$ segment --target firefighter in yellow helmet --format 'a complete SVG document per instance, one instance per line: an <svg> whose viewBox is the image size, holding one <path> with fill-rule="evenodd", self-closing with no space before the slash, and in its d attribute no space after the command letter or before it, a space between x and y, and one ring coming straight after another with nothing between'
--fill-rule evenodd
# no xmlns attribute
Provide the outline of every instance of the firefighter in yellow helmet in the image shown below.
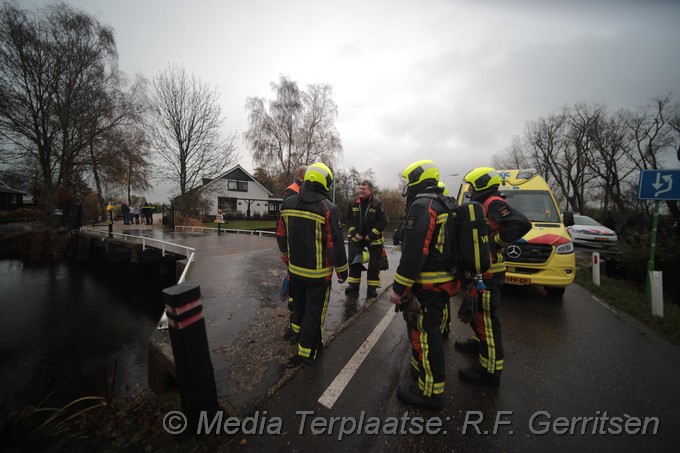
<svg viewBox="0 0 680 453"><path fill-rule="evenodd" d="M454 346L459 352L479 354L479 363L459 370L459 377L468 382L489 385L499 385L504 364L500 312L501 292L505 277L506 268L503 255L504 248L519 239L531 229L531 222L520 212L510 206L500 195L498 188L502 180L495 169L490 167L479 167L466 174L463 180L470 184L471 201L482 203L489 228L489 236L491 260L491 267L483 275L484 290L476 293L477 305L476 316L469 322L474 332L473 338L462 342L457 341Z"/></svg>
<svg viewBox="0 0 680 453"><path fill-rule="evenodd" d="M443 406L442 395L445 383L445 358L441 326L447 324L449 298L458 292L461 285L439 254L444 247L446 222L452 221L447 214L453 209L450 198L441 196L444 190L439 185L440 172L432 160L421 160L410 165L402 172L406 182L404 194L406 198L407 212L400 228L398 241L402 244L402 253L395 277L391 301L404 312L411 348L411 363L415 382L409 385L401 385L397 392L397 397L408 404L440 410Z"/></svg>
<svg viewBox="0 0 680 453"><path fill-rule="evenodd" d="M307 168L304 177L304 182L298 193L288 198L283 204L277 228L277 242L282 261L287 265L290 275L294 301L291 329L298 334L298 354L290 359L289 365L294 366L303 363L312 366L317 363L323 343L323 325L330 294L333 269L334 267L339 283L343 283L348 277L348 266L338 208L327 198L333 179L332 171L322 163L315 163Z"/></svg>

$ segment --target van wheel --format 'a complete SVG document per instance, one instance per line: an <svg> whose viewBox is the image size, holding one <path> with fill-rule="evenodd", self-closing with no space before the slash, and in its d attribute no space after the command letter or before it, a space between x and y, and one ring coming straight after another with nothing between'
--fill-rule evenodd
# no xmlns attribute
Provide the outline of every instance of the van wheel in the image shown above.
<svg viewBox="0 0 680 453"><path fill-rule="evenodd" d="M564 295L566 287L548 287L547 290L547 294L548 298L552 298L555 299L560 298Z"/></svg>

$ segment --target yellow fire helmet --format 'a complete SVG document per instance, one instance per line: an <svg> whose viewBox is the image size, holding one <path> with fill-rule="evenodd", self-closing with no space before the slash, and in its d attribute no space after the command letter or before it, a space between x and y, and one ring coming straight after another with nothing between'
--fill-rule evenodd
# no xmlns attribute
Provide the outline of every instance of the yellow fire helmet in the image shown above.
<svg viewBox="0 0 680 453"><path fill-rule="evenodd" d="M433 179L439 182L440 172L432 160L420 160L409 165L404 171L402 175L406 180L409 187L416 185L427 179Z"/></svg>
<svg viewBox="0 0 680 453"><path fill-rule="evenodd" d="M464 181L469 182L475 191L482 191L491 187L500 185L501 179L496 170L491 167L480 167L472 170L465 175Z"/></svg>
<svg viewBox="0 0 680 453"><path fill-rule="evenodd" d="M304 177L304 181L317 182L321 184L325 189L327 191L329 191L332 184L333 178L332 172L325 164L321 163L314 163L308 167L305 173Z"/></svg>

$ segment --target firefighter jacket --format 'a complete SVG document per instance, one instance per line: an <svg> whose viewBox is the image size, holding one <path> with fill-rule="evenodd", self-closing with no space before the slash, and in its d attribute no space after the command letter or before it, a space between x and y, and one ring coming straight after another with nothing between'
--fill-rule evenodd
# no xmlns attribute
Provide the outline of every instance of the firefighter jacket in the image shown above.
<svg viewBox="0 0 680 453"><path fill-rule="evenodd" d="M481 192L477 194L473 194L472 200L482 203L489 228L489 234L491 262L491 266L488 271L490 273L505 272L506 268L504 257L504 248L517 241L531 229L532 225L529 219L523 214L510 206L497 190Z"/></svg>
<svg viewBox="0 0 680 453"><path fill-rule="evenodd" d="M441 284L452 281L456 278L448 267L446 262L442 257L442 253L445 249L446 233L446 222L454 219L449 219L449 210L436 197L420 197L416 196L408 207L401 233L402 252L400 262L396 272L393 288L394 292L401 296L406 295L415 282L424 286ZM435 186L425 189L420 193L442 193L442 189Z"/></svg>
<svg viewBox="0 0 680 453"><path fill-rule="evenodd" d="M348 227L348 234L352 237L351 240L357 242L354 236L357 233L370 239L370 245L379 245L384 243L383 231L387 225L388 220L382 203L378 197L371 195L368 199L363 201L358 196L352 203L348 205L345 221Z"/></svg>
<svg viewBox="0 0 680 453"><path fill-rule="evenodd" d="M289 272L297 278L309 281L330 281L334 266L339 280L347 279L348 265L338 209L327 197L325 192L318 183L304 183L298 194L293 195L284 202L277 228L277 242L283 261L287 261Z"/></svg>

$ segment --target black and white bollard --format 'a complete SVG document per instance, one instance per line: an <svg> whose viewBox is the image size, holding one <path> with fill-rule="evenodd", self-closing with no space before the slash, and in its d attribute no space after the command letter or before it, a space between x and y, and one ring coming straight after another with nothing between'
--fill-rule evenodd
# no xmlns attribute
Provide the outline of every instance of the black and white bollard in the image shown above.
<svg viewBox="0 0 680 453"><path fill-rule="evenodd" d="M599 252L593 252L592 255L592 273L593 283L598 286L600 286L600 256Z"/></svg>
<svg viewBox="0 0 680 453"><path fill-rule="evenodd" d="M663 318L664 317L663 294L663 280L661 271L652 271L650 280L651 282L651 293L652 311L652 315Z"/></svg>
<svg viewBox="0 0 680 453"><path fill-rule="evenodd" d="M198 285L182 283L163 290L163 299L166 309L169 330L181 400L184 414L187 418L188 426L196 429L202 411L206 411L208 419L212 419L219 409L213 368L210 356L204 317L203 319L200 289Z"/></svg>

